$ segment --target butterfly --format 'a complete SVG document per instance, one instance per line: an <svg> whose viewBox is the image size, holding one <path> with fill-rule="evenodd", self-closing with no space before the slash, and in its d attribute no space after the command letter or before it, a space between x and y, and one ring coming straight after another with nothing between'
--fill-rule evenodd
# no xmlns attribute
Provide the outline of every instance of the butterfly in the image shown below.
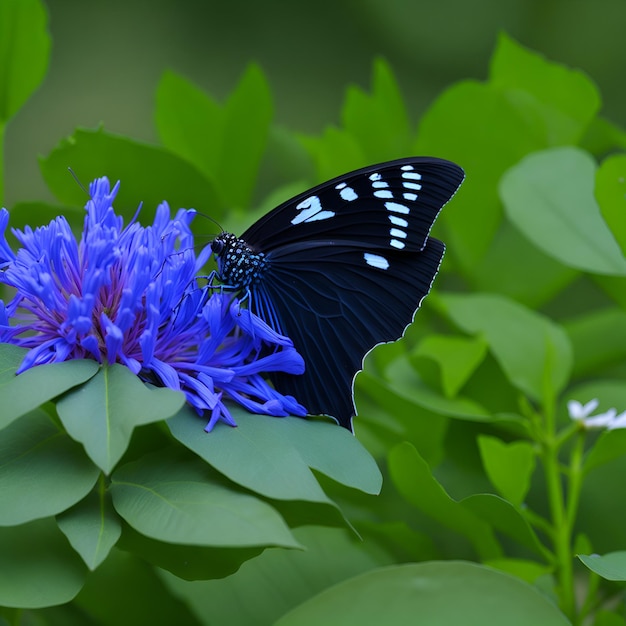
<svg viewBox="0 0 626 626"><path fill-rule="evenodd" d="M210 243L217 262L217 277L224 287L244 293L251 310L275 330L289 337L306 363L303 375L274 374L269 377L278 392L294 396L312 415L330 415L343 427L352 430L352 419L356 414L354 399L354 380L370 350L380 344L394 341L401 337L430 289L439 268L446 247L439 240L429 237L431 227L442 207L451 199L464 179L464 171L457 164L438 158L417 157L390 161L356 170L319 185L283 203L258 220L239 237L224 231Z"/></svg>

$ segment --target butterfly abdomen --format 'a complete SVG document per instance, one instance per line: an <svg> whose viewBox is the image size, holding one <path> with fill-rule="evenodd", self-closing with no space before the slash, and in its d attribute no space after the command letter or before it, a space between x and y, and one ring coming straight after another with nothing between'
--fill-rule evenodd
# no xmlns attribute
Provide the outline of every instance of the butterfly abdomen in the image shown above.
<svg viewBox="0 0 626 626"><path fill-rule="evenodd" d="M217 260L219 273L218 278L224 285L237 290L246 289L256 282L261 274L267 268L267 259L264 253L257 253L243 240L230 233L223 232L210 243Z"/></svg>

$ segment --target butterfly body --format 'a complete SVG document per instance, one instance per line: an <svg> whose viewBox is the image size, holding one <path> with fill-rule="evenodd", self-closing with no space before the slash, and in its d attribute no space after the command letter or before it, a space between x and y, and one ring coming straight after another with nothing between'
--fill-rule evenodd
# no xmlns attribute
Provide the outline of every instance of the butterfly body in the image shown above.
<svg viewBox="0 0 626 626"><path fill-rule="evenodd" d="M429 236L430 228L444 204L452 197L464 178L463 170L453 162L432 158L409 158L385 163L358 170L324 183L282 204L255 223L239 238L229 233L221 233L211 244L218 263L218 277L224 286L247 293L250 308L276 330L288 336L304 358L306 370L303 375L272 374L271 380L280 392L294 396L312 414L328 414L350 430L354 414L353 383L367 353L378 344L394 341L401 337L431 286L444 253L444 244Z"/></svg>

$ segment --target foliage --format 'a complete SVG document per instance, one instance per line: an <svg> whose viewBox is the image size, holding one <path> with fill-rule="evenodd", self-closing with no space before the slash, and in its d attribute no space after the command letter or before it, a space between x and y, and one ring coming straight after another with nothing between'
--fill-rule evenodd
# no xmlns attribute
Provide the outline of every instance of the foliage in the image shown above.
<svg viewBox="0 0 626 626"><path fill-rule="evenodd" d="M84 194L65 171L68 163L83 182L103 175L124 181L115 207L130 221L142 201L141 222L147 223L159 201L198 210L235 231L302 187L377 161L417 154L446 157L464 166L468 179L434 228L449 247L435 289L403 340L374 350L356 381L356 438L322 419L273 418L236 413L237 429L221 425L211 433L175 392L144 386L124 368L81 361L42 366L14 376L24 351L0 345L0 622L50 624L188 623L193 624L415 623L434 624L625 624L624 585L626 570L620 473L626 470L626 433L618 428L595 435L585 420L568 418L567 401L600 399L600 411L626 410L626 279L625 133L600 116L600 94L588 76L544 59L502 34L494 52L487 81L457 82L436 100L414 129L391 69L382 60L375 62L371 93L349 88L338 128L330 127L319 136L302 136L275 126L270 88L260 67L251 65L223 105L174 72L165 73L156 90L156 123L162 146L148 145L98 129L79 129L40 161L42 173L59 206L32 201L11 206L11 225L37 225L62 212L79 228ZM0 133L45 74L49 45L44 12L38 1L0 1L0 30L11 28L11 45L0 45ZM291 180L268 196L259 180L259 169L278 170L287 162Z"/></svg>

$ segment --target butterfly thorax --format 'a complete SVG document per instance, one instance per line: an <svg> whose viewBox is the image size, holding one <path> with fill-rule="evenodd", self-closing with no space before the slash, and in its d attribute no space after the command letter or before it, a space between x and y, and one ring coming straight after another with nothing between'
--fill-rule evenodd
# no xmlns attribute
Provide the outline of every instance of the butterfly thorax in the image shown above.
<svg viewBox="0 0 626 626"><path fill-rule="evenodd" d="M216 257L219 273L218 278L223 284L236 289L243 289L248 287L256 281L268 264L265 254L256 252L243 240L230 233L223 232L211 242L212 250Z"/></svg>

